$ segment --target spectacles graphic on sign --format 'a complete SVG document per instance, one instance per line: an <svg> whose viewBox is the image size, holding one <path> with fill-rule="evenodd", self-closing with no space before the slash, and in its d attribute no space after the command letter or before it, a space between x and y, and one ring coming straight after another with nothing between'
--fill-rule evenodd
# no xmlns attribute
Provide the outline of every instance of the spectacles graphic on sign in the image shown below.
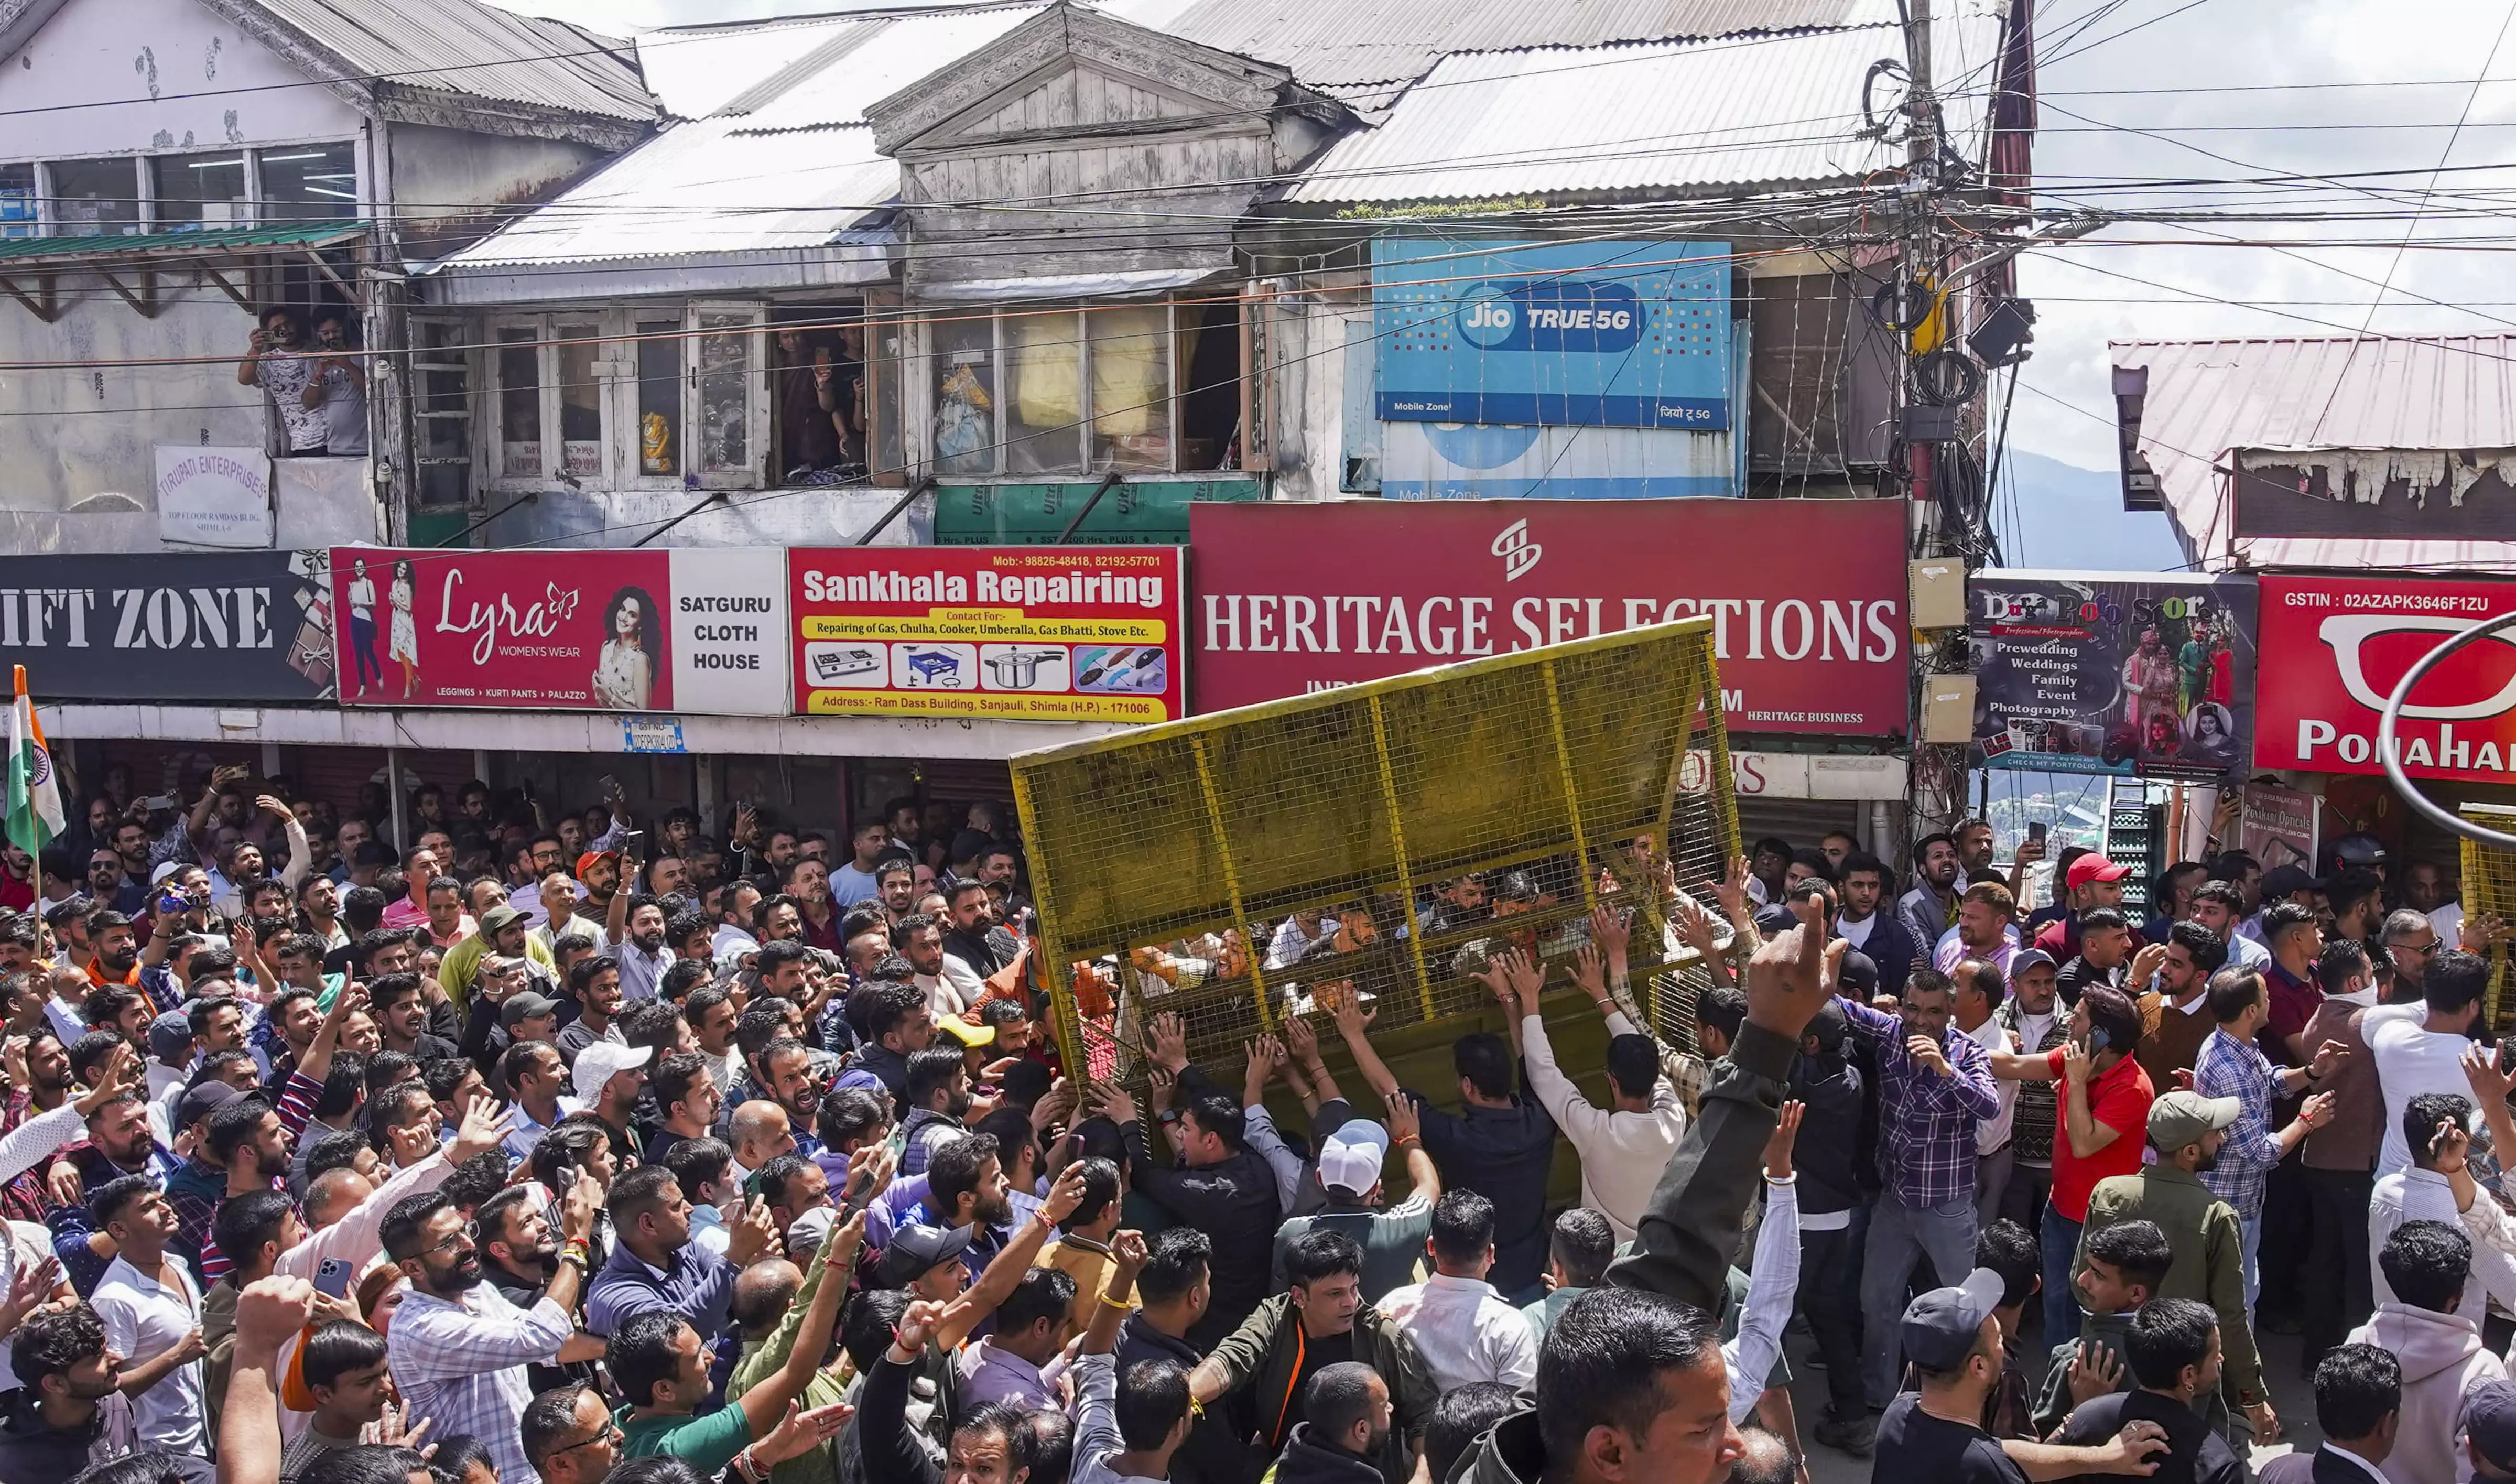
<svg viewBox="0 0 2516 1484"><path fill-rule="evenodd" d="M2367 676L2362 654L2368 640L2397 633L2453 634L2470 626L2471 620L2465 617L2369 614L2328 615L2320 622L2317 637L2333 651L2338 677L2351 699L2371 711L2383 711L2394 679L2389 678L2381 691ZM2516 707L2516 674L2511 674L2495 695L2478 701L2449 705L2407 702L2400 710L2403 717L2438 720L2468 720L2495 716ZM2504 632L2489 636L2516 649L2516 635ZM2426 683L2433 692L2438 676L2433 674ZM2406 659L2404 670L2418 657L2417 653ZM2427 645L2417 652L2422 655L2435 646Z"/></svg>

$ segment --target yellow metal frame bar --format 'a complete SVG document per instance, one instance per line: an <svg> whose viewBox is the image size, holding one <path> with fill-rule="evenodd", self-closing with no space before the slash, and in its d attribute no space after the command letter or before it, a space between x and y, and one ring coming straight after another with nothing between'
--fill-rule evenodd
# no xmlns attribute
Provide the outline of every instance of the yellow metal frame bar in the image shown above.
<svg viewBox="0 0 2516 1484"><path fill-rule="evenodd" d="M1566 737L1555 661L1551 658L1541 662L1540 668L1567 816L1579 871L1582 896L1585 907L1595 909L1598 904L1595 864L1591 858L1572 755ZM1663 834L1665 827L1665 813L1663 809Z"/></svg>
<svg viewBox="0 0 2516 1484"><path fill-rule="evenodd" d="M1067 1073L1077 1087L1089 1082L1088 1066L1082 1042L1081 1029L1073 1010L1077 1000L1070 979L1072 964L1062 950L1051 914L1042 912L1037 918L1038 943L1033 963L1042 983L1049 991L1053 1027ZM1016 807L1026 826L1036 819L1029 778L1018 769L1011 775ZM1033 888L1041 902L1054 902L1054 889L1047 873L1046 852L1033 852L1030 864Z"/></svg>
<svg viewBox="0 0 2516 1484"><path fill-rule="evenodd" d="M1416 882L1405 839L1401 808L1388 742L1382 696L1372 694L1367 700L1384 811L1388 819L1395 868L1408 926L1407 937L1423 1019L1435 1019L1431 984L1423 954L1423 927L1415 912Z"/></svg>
<svg viewBox="0 0 2516 1484"><path fill-rule="evenodd" d="M1213 779L1205 738L1198 736L1190 740L1206 815L1235 923L1247 923L1233 855L1222 816L1220 795ZM1244 944L1260 1025L1270 1033L1275 1029L1270 998L1262 965L1265 949L1255 942Z"/></svg>

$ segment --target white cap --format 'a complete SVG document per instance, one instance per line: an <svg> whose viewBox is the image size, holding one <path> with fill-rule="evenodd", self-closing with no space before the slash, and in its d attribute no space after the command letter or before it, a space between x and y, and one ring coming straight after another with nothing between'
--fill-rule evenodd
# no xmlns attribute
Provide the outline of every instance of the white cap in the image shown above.
<svg viewBox="0 0 2516 1484"><path fill-rule="evenodd" d="M1379 1124L1357 1118L1340 1126L1322 1142L1318 1162L1318 1174L1322 1187L1341 1187L1361 1197L1381 1183L1381 1171L1390 1141L1389 1133Z"/></svg>
<svg viewBox="0 0 2516 1484"><path fill-rule="evenodd" d="M572 1083L577 1097L590 1108L598 1102L606 1085L618 1073L645 1067L654 1054L650 1046L634 1048L607 1040L597 1040L579 1051L573 1067Z"/></svg>

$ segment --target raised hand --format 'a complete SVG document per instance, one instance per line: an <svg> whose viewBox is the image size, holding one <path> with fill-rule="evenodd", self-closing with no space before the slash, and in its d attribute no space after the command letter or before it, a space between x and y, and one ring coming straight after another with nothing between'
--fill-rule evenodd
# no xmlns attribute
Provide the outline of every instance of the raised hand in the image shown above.
<svg viewBox="0 0 2516 1484"><path fill-rule="evenodd" d="M2453 1119L2443 1119L2438 1124L2429 1140L2429 1148L2432 1158L2432 1166L2440 1172L2452 1174L2464 1168L2469 1152L2470 1134Z"/></svg>
<svg viewBox="0 0 2516 1484"><path fill-rule="evenodd" d="M48 1168L45 1183L48 1198L55 1206L75 1207L83 1204L85 1197L83 1182L74 1166L66 1162L57 1162Z"/></svg>
<svg viewBox="0 0 2516 1484"><path fill-rule="evenodd" d="M2151 979L2164 963L2167 948L2163 943L2147 944L2134 955L2127 980L2127 992L2135 994L2143 992Z"/></svg>
<svg viewBox="0 0 2516 1484"><path fill-rule="evenodd" d="M1797 929L1780 934L1759 946L1749 962L1746 975L1749 1022L1795 1040L1831 994L1845 945L1842 939L1829 942L1821 899L1808 898L1788 905L1801 923Z"/></svg>
<svg viewBox="0 0 2516 1484"><path fill-rule="evenodd" d="M1294 1061L1306 1069L1319 1064L1320 1055L1316 1031L1307 1017L1287 1017L1283 1023L1284 1045Z"/></svg>
<svg viewBox="0 0 2516 1484"><path fill-rule="evenodd" d="M1107 1287L1112 1292L1123 1292L1150 1261L1149 1247L1142 1233L1134 1230L1121 1230L1113 1235L1110 1248L1114 1272ZM1118 1279L1117 1274L1125 1275L1126 1282L1122 1284Z"/></svg>
<svg viewBox="0 0 2516 1484"><path fill-rule="evenodd" d="M1146 1053L1156 1063L1176 1074L1185 1070L1189 1066L1184 1023L1176 1013L1166 1012L1155 1016L1147 1024Z"/></svg>
<svg viewBox="0 0 2516 1484"><path fill-rule="evenodd" d="M2074 1407L2122 1389L2123 1366L2111 1349L2092 1341L2082 1341L2068 1368L2067 1382Z"/></svg>
<svg viewBox="0 0 2516 1484"><path fill-rule="evenodd" d="M237 1296L235 1321L238 1348L241 1353L274 1355L280 1345L301 1331L312 1313L314 1289L306 1279L273 1275L250 1283Z"/></svg>
<svg viewBox="0 0 2516 1484"><path fill-rule="evenodd" d="M2084 1085L2092 1074L2092 1056L2083 1040L2076 1037L2065 1040L2063 1047L2063 1071L2067 1082L2074 1085Z"/></svg>
<svg viewBox="0 0 2516 1484"><path fill-rule="evenodd" d="M1068 1166L1055 1180L1048 1195L1042 1202L1041 1212L1054 1224L1063 1226L1079 1207L1085 1196L1082 1163L1078 1162Z"/></svg>
<svg viewBox="0 0 2516 1484"><path fill-rule="evenodd" d="M1605 1002L1609 994L1600 952L1594 944L1584 944L1575 951L1570 972L1574 983L1595 1002Z"/></svg>
<svg viewBox="0 0 2516 1484"><path fill-rule="evenodd" d="M603 1208L604 1193L598 1182L581 1169L576 1171L560 1203L561 1230L564 1241L586 1242L591 1238L597 1212Z"/></svg>
<svg viewBox="0 0 2516 1484"><path fill-rule="evenodd" d="M790 1400L784 1417L767 1436L752 1444L749 1450L757 1463L773 1465L797 1459L834 1438L856 1413L853 1405L841 1402L809 1411L802 1410L799 1401Z"/></svg>
<svg viewBox="0 0 2516 1484"><path fill-rule="evenodd" d="M727 1259L736 1267L744 1266L774 1250L779 1235L776 1221L770 1210L765 1197L753 1195L730 1223Z"/></svg>
<svg viewBox="0 0 2516 1484"><path fill-rule="evenodd" d="M2493 913L2475 913L2464 916L2459 929L2459 946L2466 952L2482 953L2492 946L2508 941L2509 933L2501 918Z"/></svg>
<svg viewBox="0 0 2516 1484"><path fill-rule="evenodd" d="M2495 1064L2491 1048L2473 1044L2464 1050L2461 1060L2462 1069L2477 1102L2485 1106L2495 1103L2504 1104L2516 1090L2516 1080Z"/></svg>
<svg viewBox="0 0 2516 1484"><path fill-rule="evenodd" d="M1589 916L1591 940L1610 960L1618 960L1626 954L1631 937L1630 916L1628 912L1601 904L1593 909Z"/></svg>
<svg viewBox="0 0 2516 1484"><path fill-rule="evenodd" d="M913 1356L920 1354L941 1321L945 1305L940 1301L920 1299L908 1305L895 1329L894 1351Z"/></svg>
<svg viewBox="0 0 2516 1484"><path fill-rule="evenodd" d="M1945 1078L1951 1074L1942 1045L1928 1037L1912 1036L1908 1038L1907 1048L1909 1057L1919 1070L1932 1076Z"/></svg>
<svg viewBox="0 0 2516 1484"><path fill-rule="evenodd" d="M1420 1143L1421 1132L1420 1114L1412 1098L1402 1091L1389 1094L1386 1100L1386 1122L1394 1147L1411 1139Z"/></svg>
<svg viewBox="0 0 2516 1484"><path fill-rule="evenodd" d="M503 1110L493 1098L481 1094L470 1099L457 1133L447 1146L446 1155L450 1164L459 1166L469 1159L501 1146L512 1121L512 1110Z"/></svg>
<svg viewBox="0 0 2516 1484"><path fill-rule="evenodd" d="M1721 880L1710 885L1728 917L1736 921L1745 916L1748 911L1746 885L1750 871L1748 857L1739 855L1731 860Z"/></svg>
<svg viewBox="0 0 2516 1484"><path fill-rule="evenodd" d="M1360 1003L1360 996L1351 992L1333 996L1317 996L1326 998L1333 1023L1342 1037L1350 1041L1363 1039L1376 1017L1376 1010L1366 1013Z"/></svg>
<svg viewBox="0 0 2516 1484"><path fill-rule="evenodd" d="M28 1313L48 1298L59 1282L62 1269L57 1257L47 1256L41 1262L19 1265L13 1273L5 1302L0 1302L0 1336L13 1333Z"/></svg>
<svg viewBox="0 0 2516 1484"><path fill-rule="evenodd" d="M860 1197L888 1187L898 1157L886 1141L866 1145L851 1156L841 1198L842 1202L857 1202Z"/></svg>
<svg viewBox="0 0 2516 1484"><path fill-rule="evenodd" d="M1785 1100L1782 1106L1776 1129L1769 1137L1764 1153L1764 1166L1767 1179L1777 1182L1789 1179L1792 1174L1791 1155L1804 1111L1804 1104L1796 1100Z"/></svg>
<svg viewBox="0 0 2516 1484"><path fill-rule="evenodd" d="M1095 1085L1089 1094L1091 1105L1096 1115L1107 1118L1121 1126L1137 1122L1139 1117L1137 1106L1132 1096L1114 1081L1105 1081Z"/></svg>

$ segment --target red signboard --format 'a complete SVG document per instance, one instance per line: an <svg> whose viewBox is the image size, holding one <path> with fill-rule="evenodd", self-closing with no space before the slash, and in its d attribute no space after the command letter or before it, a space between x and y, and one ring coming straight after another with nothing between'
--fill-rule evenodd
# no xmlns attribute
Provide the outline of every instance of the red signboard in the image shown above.
<svg viewBox="0 0 2516 1484"><path fill-rule="evenodd" d="M1898 500L1619 500L1362 501L1312 504L1192 505L1197 709L1204 712L1688 616L1712 617L1728 724L1734 731L1885 736L1908 731L1905 510Z"/></svg>
<svg viewBox="0 0 2516 1484"><path fill-rule="evenodd" d="M331 573L339 637L339 697L343 704L667 711L674 706L674 672L668 646L669 561L666 551L412 550L335 548Z"/></svg>
<svg viewBox="0 0 2516 1484"><path fill-rule="evenodd" d="M2261 579L2256 766L2332 773L2380 773L2374 742L2384 702L2411 665L2454 632L2516 605L2516 584L2493 581L2268 575ZM2425 677L2408 698L2397 730L2406 771L2413 776L2496 783L2516 782L2516 635L2501 635L2470 644Z"/></svg>
<svg viewBox="0 0 2516 1484"><path fill-rule="evenodd" d="M850 547L790 552L796 708L804 714L1151 723L1177 719L1185 709L1183 551L1176 547Z"/></svg>

